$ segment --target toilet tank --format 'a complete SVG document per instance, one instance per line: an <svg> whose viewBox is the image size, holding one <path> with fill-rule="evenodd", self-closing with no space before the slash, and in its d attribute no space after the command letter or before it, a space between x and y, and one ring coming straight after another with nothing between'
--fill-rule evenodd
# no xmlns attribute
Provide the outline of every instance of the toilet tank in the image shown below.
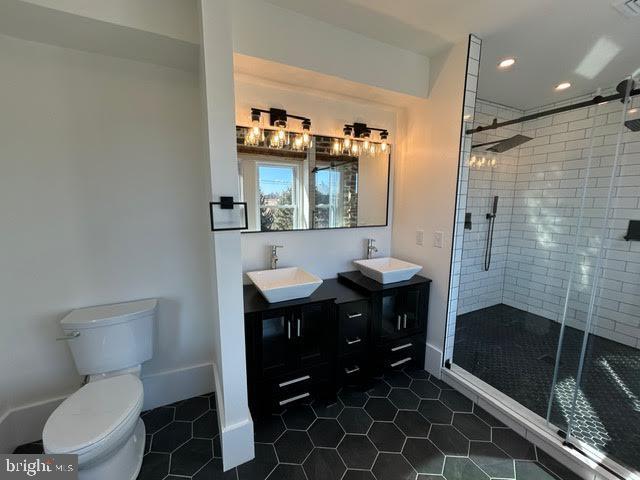
<svg viewBox="0 0 640 480"><path fill-rule="evenodd" d="M152 358L155 317L157 309L157 299L146 299L137 301L84 308L74 310L60 321L78 371L82 375L87 375L111 372L139 365Z"/></svg>

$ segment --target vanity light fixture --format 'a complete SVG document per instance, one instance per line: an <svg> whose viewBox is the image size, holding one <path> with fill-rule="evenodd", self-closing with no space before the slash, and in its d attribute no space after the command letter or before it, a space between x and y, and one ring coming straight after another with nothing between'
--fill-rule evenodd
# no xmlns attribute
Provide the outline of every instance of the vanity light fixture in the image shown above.
<svg viewBox="0 0 640 480"><path fill-rule="evenodd" d="M503 69L507 69L511 67L516 63L516 59L512 57L511 57L501 60L498 64L498 68Z"/></svg>
<svg viewBox="0 0 640 480"><path fill-rule="evenodd" d="M571 83L569 82L563 82L559 84L555 87L556 92L557 91L560 91L565 90L571 87Z"/></svg>
<svg viewBox="0 0 640 480"><path fill-rule="evenodd" d="M386 153L389 149L388 138L389 134L387 130L368 126L364 123L355 123L353 124L345 124L343 130L344 136L339 149L334 148L333 151L339 150L339 153L357 156L363 152L373 155L379 150ZM373 131L379 132L380 142L373 141L372 136Z"/></svg>
<svg viewBox="0 0 640 480"><path fill-rule="evenodd" d="M271 148L276 148L280 149L290 145L293 150L304 150L310 148L313 142L311 132L311 120L306 117L290 114L283 109L271 108L267 110L256 108L251 108L251 117L252 125L245 138L245 145L257 146L266 143ZM287 131L288 121L289 117L301 121L302 132L298 133ZM273 128L263 129L260 124L260 120L263 113L269 115L269 125ZM268 139L265 131L266 129L268 132Z"/></svg>

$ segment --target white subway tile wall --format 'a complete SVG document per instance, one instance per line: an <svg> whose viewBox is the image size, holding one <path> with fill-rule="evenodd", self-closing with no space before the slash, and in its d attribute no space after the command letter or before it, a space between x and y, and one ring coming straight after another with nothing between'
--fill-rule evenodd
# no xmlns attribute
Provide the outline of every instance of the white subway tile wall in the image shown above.
<svg viewBox="0 0 640 480"><path fill-rule="evenodd" d="M558 114L513 126L474 136L475 143L506 137L519 133L535 138L517 149L496 156L496 168L474 167L459 185L460 195L456 226L456 240L462 234L461 252L454 250L454 272L459 272L459 288L452 287L448 325L456 315L502 303L561 322L570 271L576 258L574 281L568 305L567 324L584 329L598 251L621 118L622 103L611 103ZM613 196L609 222L604 230L605 252L595 305L593 333L640 349L640 242L628 242L623 239L629 220L640 220L640 133L624 130L620 149L619 166L615 171ZM535 110L522 112L479 100L475 107L475 124L487 124L497 117L499 121L559 105L545 106ZM494 237L493 259L490 272L483 272L484 252L488 223L483 216L488 212L493 194L500 197ZM578 235L583 183L588 174L588 179L581 227ZM472 212L474 228L470 231L463 229L465 212ZM589 173L589 152L593 141L593 156ZM451 358L452 339L447 345L447 358ZM640 100L635 98L632 107L640 106ZM447 336L454 336L454 330L448 330ZM577 255L572 255L577 240Z"/></svg>

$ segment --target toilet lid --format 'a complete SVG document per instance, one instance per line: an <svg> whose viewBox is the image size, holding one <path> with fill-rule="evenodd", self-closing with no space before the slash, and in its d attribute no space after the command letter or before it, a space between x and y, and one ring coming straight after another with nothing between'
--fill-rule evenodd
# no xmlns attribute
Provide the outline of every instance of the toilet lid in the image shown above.
<svg viewBox="0 0 640 480"><path fill-rule="evenodd" d="M143 398L143 389L141 381L133 375L126 374L89 383L85 385L65 400L53 413L46 422L43 433L43 441L48 451L52 453L69 453L76 452L100 441L106 437L135 412L140 410Z"/></svg>

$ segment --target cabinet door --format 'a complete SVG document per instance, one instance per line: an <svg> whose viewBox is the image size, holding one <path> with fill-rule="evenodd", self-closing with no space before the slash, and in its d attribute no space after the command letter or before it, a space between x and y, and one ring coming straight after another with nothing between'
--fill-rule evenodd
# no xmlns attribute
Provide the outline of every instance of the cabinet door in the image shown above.
<svg viewBox="0 0 640 480"><path fill-rule="evenodd" d="M403 334L410 334L417 333L423 330L424 326L424 298L425 296L423 290L419 288L408 288L403 291L402 308L402 326Z"/></svg>
<svg viewBox="0 0 640 480"><path fill-rule="evenodd" d="M330 346L327 341L328 335L330 334L332 322L329 317L330 313L326 304L312 304L305 305L295 310L292 320L292 334L297 339L298 349L298 360L301 367L311 366L328 360L331 357Z"/></svg>
<svg viewBox="0 0 640 480"><path fill-rule="evenodd" d="M281 374L289 368L294 360L295 350L295 345L292 344L293 340L292 330L293 326L291 320L292 316L290 310L276 310L263 313L261 324L261 357L262 369L265 376L273 376Z"/></svg>
<svg viewBox="0 0 640 480"><path fill-rule="evenodd" d="M383 293L381 297L380 325L379 340L386 340L402 334L402 301L401 294L395 290L388 290Z"/></svg>

